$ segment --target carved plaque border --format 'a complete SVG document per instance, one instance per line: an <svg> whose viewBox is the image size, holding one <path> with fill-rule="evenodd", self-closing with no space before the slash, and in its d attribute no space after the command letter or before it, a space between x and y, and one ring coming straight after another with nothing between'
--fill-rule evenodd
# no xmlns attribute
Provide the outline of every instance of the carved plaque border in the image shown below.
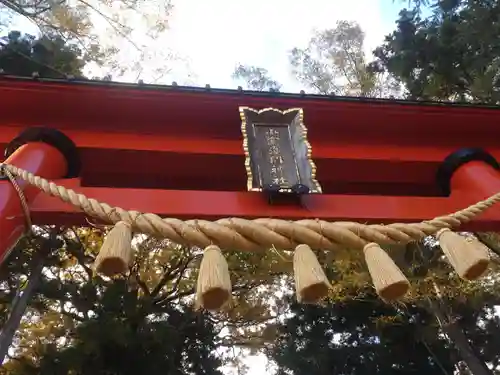
<svg viewBox="0 0 500 375"><path fill-rule="evenodd" d="M292 192L291 187L296 184L301 184L308 187L310 193L321 193L322 189L316 178L316 167L312 157L312 148L307 139L307 129L304 123L304 113L302 108L293 108L285 110L281 110L274 108L255 109L243 106L239 108L241 123L241 129L243 137L243 148L245 155L245 167L247 175L247 190L252 191L262 191L264 185L272 183L279 185L281 192ZM270 165L269 157L279 158L281 162L280 167L281 171L279 175L273 173L276 169L276 165ZM274 149L273 137L280 151L275 154L270 153ZM264 136L268 143L264 145Z"/></svg>

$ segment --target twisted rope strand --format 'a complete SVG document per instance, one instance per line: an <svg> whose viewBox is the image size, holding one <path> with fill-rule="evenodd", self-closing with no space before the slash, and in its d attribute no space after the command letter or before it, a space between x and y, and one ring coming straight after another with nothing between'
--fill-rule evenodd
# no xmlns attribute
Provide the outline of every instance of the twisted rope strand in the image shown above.
<svg viewBox="0 0 500 375"><path fill-rule="evenodd" d="M212 244L227 249L256 251L269 248L273 246L280 249L292 249L299 244L306 244L315 249L335 250L342 248L362 248L371 241L381 244L402 244L419 240L444 228L452 228L469 221L496 203L500 201L500 192L467 208L454 213L418 223L395 223L387 225L367 225L354 222L329 222L321 220L308 220L292 221L264 218L252 220L237 218L226 218L215 221L195 220L182 221L174 218L162 218L155 214L130 211L103 203L56 184L12 165L3 164L3 169L50 195L58 198L80 209L88 215L112 224L122 221L130 223L134 231L169 239L174 242L203 248Z"/></svg>
<svg viewBox="0 0 500 375"><path fill-rule="evenodd" d="M4 175L8 178L17 194L20 200L20 202L24 215L26 223L26 230L30 232L32 228L32 222L28 203L25 196L24 196L22 188L19 185L16 180L16 177L6 168L4 168L4 164L0 164L0 175Z"/></svg>

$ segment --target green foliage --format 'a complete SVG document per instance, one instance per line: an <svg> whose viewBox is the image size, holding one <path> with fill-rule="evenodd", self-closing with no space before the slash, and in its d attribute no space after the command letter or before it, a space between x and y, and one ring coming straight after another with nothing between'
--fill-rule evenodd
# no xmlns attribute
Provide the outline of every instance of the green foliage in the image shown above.
<svg viewBox="0 0 500 375"><path fill-rule="evenodd" d="M93 1L79 0L71 1L63 0L59 1L47 0L0 0L0 12L4 18L10 18L19 17L35 25L39 31L38 35L49 39L60 38L64 43L78 46L83 51L85 59L104 69L104 75L122 75L131 71L139 78L144 68L143 61L155 58L161 60L161 65L153 69L155 79L159 79L169 70L165 65L165 60L174 58L173 53L166 48L161 51L151 49L151 42L167 31L169 18L173 7L171 0L157 0L153 2L146 0L97 0ZM140 34L140 40L134 30L145 30ZM123 49L118 48L119 45L126 45ZM126 58L127 64L122 63ZM9 21L5 24L9 28Z"/></svg>
<svg viewBox="0 0 500 375"><path fill-rule="evenodd" d="M361 300L354 300L329 304L322 307L296 304L291 305L293 316L285 320L278 329L278 337L275 347L270 350L269 354L279 367L277 375L291 374L296 375L306 375L312 373L320 375L335 374L369 375L384 374L418 374L422 373L440 375L453 372L453 364L449 355L449 344L439 334L438 330L432 326L433 318L426 310L413 306L398 310L384 303L373 292L368 294ZM432 336L429 341L426 335Z"/></svg>
<svg viewBox="0 0 500 375"><path fill-rule="evenodd" d="M102 242L103 231L90 228L70 228L59 233L60 245L46 257L42 279L35 295L30 302L14 341L15 358L10 360L0 370L1 375L32 374L76 374L80 375L109 374L125 375L141 373L154 374L166 373L219 375L220 360L215 356L215 350L220 344L217 334L218 327L202 312L194 312L191 304L181 299L193 293L192 284L185 285L179 281L184 278L193 257L179 249L167 257L154 255L163 250L159 242L142 242L139 253L153 255L147 260L140 256L128 275L124 275L112 280L102 278L92 272L91 265ZM0 283L6 292L2 300L2 316L5 320L10 305L22 284L18 281L30 273L30 260L34 253L32 243L28 240L20 242L0 269L2 277ZM147 267L146 262L153 262L155 267ZM158 270L164 270L157 278Z"/></svg>
<svg viewBox="0 0 500 375"><path fill-rule="evenodd" d="M139 373L158 375L166 373L220 375L218 368L221 364L214 354L217 343L213 327L202 313L195 313L189 308L166 307L159 313L150 313L150 306L145 305L146 301L137 299L137 294L128 287L126 280L117 280L103 290L99 303L93 311L91 319L85 320L74 329L70 345L58 347L56 342L52 342L42 347L39 353L41 359L38 365L25 361L13 366L11 374L65 375L69 373L84 375L110 374L131 375Z"/></svg>
<svg viewBox="0 0 500 375"><path fill-rule="evenodd" d="M270 91L279 92L282 86L281 84L274 80L269 77L269 73L266 69L252 66L248 66L239 64L241 65L236 67L232 75L233 78L244 81L248 89L259 91L269 90Z"/></svg>
<svg viewBox="0 0 500 375"><path fill-rule="evenodd" d="M30 262L32 255L31 247L27 239L22 239L18 245L18 249L12 251L7 260L0 266L0 283L1 287L0 292L0 326L3 327L8 317L10 311L10 307L13 301L22 287L26 279L26 275L30 270Z"/></svg>
<svg viewBox="0 0 500 375"><path fill-rule="evenodd" d="M63 78L65 75L82 76L82 70L85 64L82 52L76 45L66 44L64 40L60 37L52 37L46 36L39 38L29 35L23 35L17 31L12 31L5 37L0 39L0 68L7 74L22 76L30 76L34 72L39 73L41 77L48 78Z"/></svg>
<svg viewBox="0 0 500 375"><path fill-rule="evenodd" d="M363 298L317 306L299 305L291 302L291 315L278 326L278 336L274 346L267 351L278 367L276 375L306 375L312 372L319 375L342 374L358 375L363 374L418 374L422 373L439 375L453 373L457 366L461 367L461 362L452 342L444 335L432 312L426 307L425 298L418 303L393 306L383 302L372 291L367 290ZM447 300L447 306L454 312L452 321L442 322L448 325L457 325L457 329L464 331L473 344L475 354L487 363L498 364L500 357L498 352L500 321L497 317L492 317L493 305L500 302L496 295L489 295L482 307L469 304L466 299L455 299Z"/></svg>
<svg viewBox="0 0 500 375"><path fill-rule="evenodd" d="M396 81L386 74L369 69L364 49L364 33L358 24L346 21L340 21L334 28L315 33L305 48L293 48L289 54L289 60L292 73L297 80L315 93L327 95L342 95L370 97L399 96L400 89ZM239 65L233 73L233 78L245 81L247 87L253 90L261 91L265 90L276 91L281 90L281 84L271 78L267 70L259 67Z"/></svg>
<svg viewBox="0 0 500 375"><path fill-rule="evenodd" d="M165 31L168 22L165 17L169 16L172 9L172 3L168 0L160 0L155 3L155 8L148 8L148 0L126 0L112 1L106 0L92 1L78 0L74 1L32 0L0 0L0 10L21 16L32 22L40 28L42 34L55 33L67 39L82 39L93 36L91 33L96 19L109 25L114 32L123 36L128 36L133 30L131 25L125 22L127 16L135 15L135 21L145 20L148 25L150 33Z"/></svg>
<svg viewBox="0 0 500 375"><path fill-rule="evenodd" d="M315 34L310 40L306 48L295 48L291 50L289 58L293 73L299 81L315 92L326 95L330 94L369 97L380 97L398 94L398 89L390 77L368 69L364 48L364 33L358 24L346 21L339 21L335 28L324 30Z"/></svg>
<svg viewBox="0 0 500 375"><path fill-rule="evenodd" d="M417 11L402 10L395 31L386 37L384 44L375 51L377 60L372 67L374 71L387 71L405 85L411 99L442 100L456 100L495 103L499 103L500 67L500 7L497 1L487 0L457 0L436 2L432 16L423 19Z"/></svg>
<svg viewBox="0 0 500 375"><path fill-rule="evenodd" d="M103 240L104 231L94 228L62 228L58 234L61 244L45 260L45 267L40 284L28 307L14 340L15 356L5 364L2 375L32 374L115 374L125 375L144 371L153 375L157 373L199 374L216 375L221 364L221 356L215 356L215 351L238 345L256 350L275 337L265 328L283 306L269 299L269 294L280 288L281 275L290 269L291 264L276 253L262 254L233 252L228 256L233 282L233 300L224 312L209 315L201 311L193 311L195 287L201 252L199 248L188 249L168 242L145 237L137 238L135 262L128 273L111 280L95 274L91 267ZM34 253L32 242L22 241L13 251L0 268L0 283L6 292L1 299L0 317L5 320L23 279L30 273L30 261ZM227 332L224 337L217 335L224 327ZM46 228L40 232L54 230L58 228ZM235 360L226 355L225 361Z"/></svg>

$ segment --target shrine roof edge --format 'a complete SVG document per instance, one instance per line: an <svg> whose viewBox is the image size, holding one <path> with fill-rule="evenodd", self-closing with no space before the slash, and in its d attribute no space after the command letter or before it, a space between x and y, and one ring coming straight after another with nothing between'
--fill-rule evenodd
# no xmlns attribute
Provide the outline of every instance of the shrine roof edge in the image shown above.
<svg viewBox="0 0 500 375"><path fill-rule="evenodd" d="M95 87L115 89L122 89L142 91L152 91L198 93L234 96L254 97L280 99L288 99L309 101L338 102L394 105L395 104L416 106L449 108L452 107L486 109L499 110L500 106L485 103L432 101L384 98L361 97L330 95L310 94L303 92L297 93L293 93L270 91L258 91L238 89L213 88L208 85L204 87L200 86L183 86L175 84L170 85L166 85L139 83L132 83L75 78L62 79L52 78L16 76L4 74L0 74L0 83L16 82L35 83L51 85L91 86Z"/></svg>

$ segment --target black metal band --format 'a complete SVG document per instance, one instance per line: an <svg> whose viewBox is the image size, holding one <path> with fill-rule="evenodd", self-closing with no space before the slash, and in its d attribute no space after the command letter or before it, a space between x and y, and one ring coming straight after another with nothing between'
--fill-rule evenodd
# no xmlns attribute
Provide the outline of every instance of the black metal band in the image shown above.
<svg viewBox="0 0 500 375"><path fill-rule="evenodd" d="M451 179L454 173L458 168L467 163L473 161L482 161L489 165L495 169L500 170L500 165L494 157L487 152L479 148L464 148L451 153L442 163L437 172L437 182L443 194L447 196L451 194Z"/></svg>
<svg viewBox="0 0 500 375"><path fill-rule="evenodd" d="M13 152L23 145L30 142L42 142L52 146L60 151L64 156L68 165L68 170L66 176L62 176L65 178L72 178L80 176L81 166L81 162L77 148L72 140L59 130L43 127L32 127L23 131L6 146L4 154L7 159Z"/></svg>

